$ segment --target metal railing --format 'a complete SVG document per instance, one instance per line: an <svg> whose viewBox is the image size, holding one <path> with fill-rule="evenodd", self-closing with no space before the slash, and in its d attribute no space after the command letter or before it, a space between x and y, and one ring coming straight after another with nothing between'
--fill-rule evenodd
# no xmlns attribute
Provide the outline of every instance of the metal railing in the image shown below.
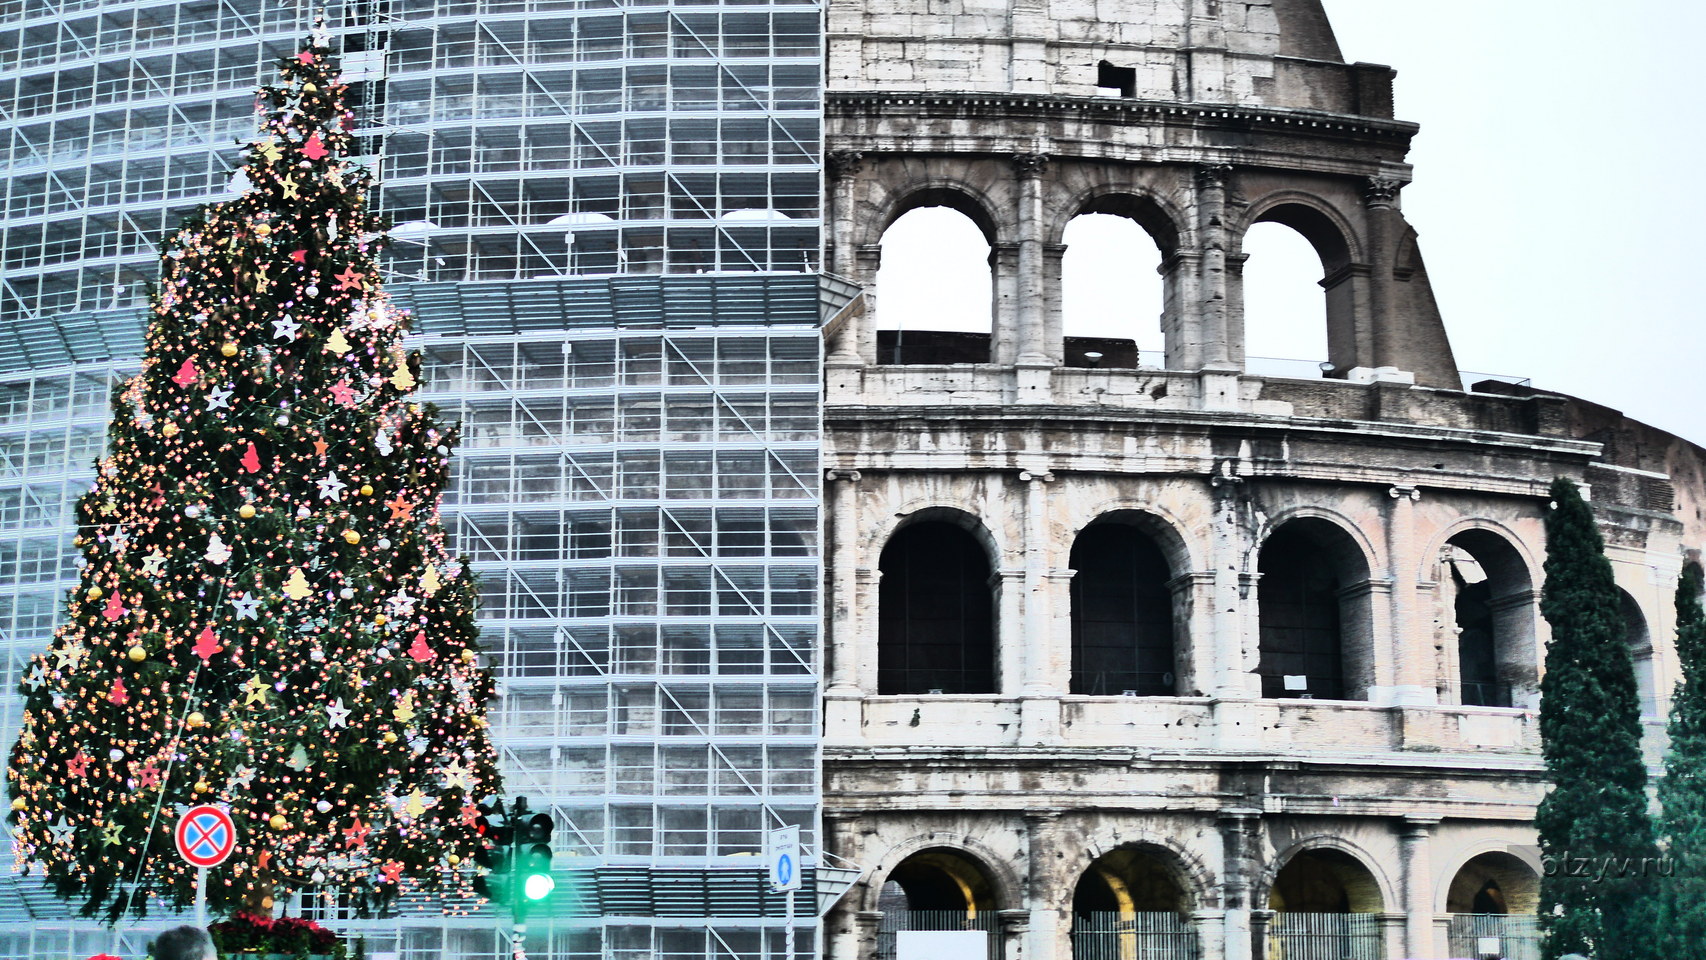
<svg viewBox="0 0 1706 960"><path fill-rule="evenodd" d="M1449 956L1488 960L1541 960L1541 935L1537 916L1528 915L1475 914L1452 914L1448 920Z"/></svg>
<svg viewBox="0 0 1706 960"><path fill-rule="evenodd" d="M1191 925L1177 914L1169 912L1140 912L1136 913L1092 912L1074 914L1071 935L1073 960L1199 960L1200 950L1197 934Z"/></svg>
<svg viewBox="0 0 1706 960"><path fill-rule="evenodd" d="M1274 915L1269 927L1270 960L1385 960L1378 917L1371 914L1280 913Z"/></svg>
<svg viewBox="0 0 1706 960"><path fill-rule="evenodd" d="M936 910L926 911L904 910L885 910L879 922L875 960L896 960L898 933L912 931L984 931L988 939L987 960L1001 960L1003 954L997 916L993 911L981 911L970 917L965 910Z"/></svg>

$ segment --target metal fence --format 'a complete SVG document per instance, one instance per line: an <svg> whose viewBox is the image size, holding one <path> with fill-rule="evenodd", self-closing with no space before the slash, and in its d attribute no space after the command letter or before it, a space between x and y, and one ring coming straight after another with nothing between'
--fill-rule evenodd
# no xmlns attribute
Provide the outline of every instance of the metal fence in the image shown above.
<svg viewBox="0 0 1706 960"><path fill-rule="evenodd" d="M1455 914L1450 916L1448 928L1449 953L1453 957L1473 958L1477 960L1541 960L1541 936L1537 917L1530 915L1474 914Z"/></svg>
<svg viewBox="0 0 1706 960"><path fill-rule="evenodd" d="M1002 956L998 919L994 912L983 911L969 917L966 911L943 911L885 910L879 923L875 960L895 960L897 953L897 933L909 931L984 931L988 938L988 960L1001 960Z"/></svg>
<svg viewBox="0 0 1706 960"><path fill-rule="evenodd" d="M1281 913L1274 914L1269 929L1270 950L1266 960L1383 960L1384 954L1378 917L1371 914Z"/></svg>
<svg viewBox="0 0 1706 960"><path fill-rule="evenodd" d="M1072 936L1072 960L1198 960L1200 952L1197 934L1190 924L1173 912L1142 912L1136 913L1092 912L1073 915Z"/></svg>

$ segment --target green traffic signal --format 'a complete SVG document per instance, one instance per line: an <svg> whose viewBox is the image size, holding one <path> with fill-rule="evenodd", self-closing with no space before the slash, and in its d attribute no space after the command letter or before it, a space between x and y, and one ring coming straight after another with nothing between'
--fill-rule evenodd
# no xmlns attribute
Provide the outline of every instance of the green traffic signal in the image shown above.
<svg viewBox="0 0 1706 960"><path fill-rule="evenodd" d="M518 872L523 879L520 885L522 894L527 900L538 901L546 899L555 890L555 882L551 874L552 851L550 842L555 823L549 814L539 812L517 827L517 841L521 862L518 866Z"/></svg>

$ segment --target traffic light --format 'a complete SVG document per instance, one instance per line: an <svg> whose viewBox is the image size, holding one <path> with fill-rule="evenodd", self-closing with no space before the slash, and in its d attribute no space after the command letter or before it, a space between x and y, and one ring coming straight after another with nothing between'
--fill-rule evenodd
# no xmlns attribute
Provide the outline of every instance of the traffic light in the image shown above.
<svg viewBox="0 0 1706 960"><path fill-rule="evenodd" d="M517 905L524 907L527 903L542 901L548 898L556 887L551 873L552 850L550 842L554 828L553 818L546 812L529 815L525 798L517 798L514 806L516 862L515 866Z"/></svg>
<svg viewBox="0 0 1706 960"><path fill-rule="evenodd" d="M475 822L476 830L488 843L473 856L478 872L473 882L473 890L479 895L495 903L512 904L514 896L514 827L505 813L502 799L495 799L477 806L480 815ZM524 808L526 802L522 801L518 804Z"/></svg>

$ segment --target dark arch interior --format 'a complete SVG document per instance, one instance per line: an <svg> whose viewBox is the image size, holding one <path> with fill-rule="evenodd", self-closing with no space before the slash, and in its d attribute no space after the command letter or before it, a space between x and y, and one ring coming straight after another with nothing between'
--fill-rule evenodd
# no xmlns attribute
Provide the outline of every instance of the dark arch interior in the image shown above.
<svg viewBox="0 0 1706 960"><path fill-rule="evenodd" d="M994 693L996 686L993 602L990 562L981 544L964 528L945 521L925 521L906 526L892 537L880 557L879 610L878 693L884 695Z"/></svg>
<svg viewBox="0 0 1706 960"><path fill-rule="evenodd" d="M1173 871L1161 858L1144 849L1122 848L1099 857L1081 876L1074 890L1073 909L1075 914L1115 913L1126 915L1133 913L1183 913L1187 908L1186 896Z"/></svg>
<svg viewBox="0 0 1706 960"><path fill-rule="evenodd" d="M1513 855L1502 852L1491 852L1476 856L1463 865L1454 876L1447 892L1446 912L1456 914L1533 914L1536 910L1539 892L1539 880L1533 868Z"/></svg>
<svg viewBox="0 0 1706 960"><path fill-rule="evenodd" d="M1632 662L1642 716L1656 716L1659 712L1653 645L1645 616L1638 603L1628 592L1619 588L1620 604L1624 627L1624 637Z"/></svg>
<svg viewBox="0 0 1706 960"><path fill-rule="evenodd" d="M1270 909L1295 913L1373 913L1382 910L1382 899L1376 881L1367 869L1353 857L1340 851L1327 849L1299 852L1277 874L1270 895Z"/></svg>
<svg viewBox="0 0 1706 960"><path fill-rule="evenodd" d="M996 908L993 887L981 866L957 852L946 850L927 850L907 858L890 875L881 893L880 907L885 913L897 910L963 913L969 920Z"/></svg>
<svg viewBox="0 0 1706 960"><path fill-rule="evenodd" d="M1447 572L1453 587L1459 670L1459 700L1463 705L1512 707L1514 691L1532 681L1532 616L1526 604L1517 604L1531 592L1528 570L1515 549L1499 535L1479 529L1451 537L1446 557Z"/></svg>
<svg viewBox="0 0 1706 960"><path fill-rule="evenodd" d="M1344 589L1366 576L1366 569L1345 534L1326 521L1310 518L1290 521L1276 530L1262 545L1258 563L1262 695L1266 697L1343 699L1354 694L1346 666Z"/></svg>
<svg viewBox="0 0 1706 960"><path fill-rule="evenodd" d="M1168 583L1171 575L1166 558L1156 542L1136 527L1120 523L1097 523L1082 531L1071 550L1070 563L1075 573L1071 584L1072 694L1117 695L1130 691L1139 696L1173 696L1176 692L1173 608Z"/></svg>

